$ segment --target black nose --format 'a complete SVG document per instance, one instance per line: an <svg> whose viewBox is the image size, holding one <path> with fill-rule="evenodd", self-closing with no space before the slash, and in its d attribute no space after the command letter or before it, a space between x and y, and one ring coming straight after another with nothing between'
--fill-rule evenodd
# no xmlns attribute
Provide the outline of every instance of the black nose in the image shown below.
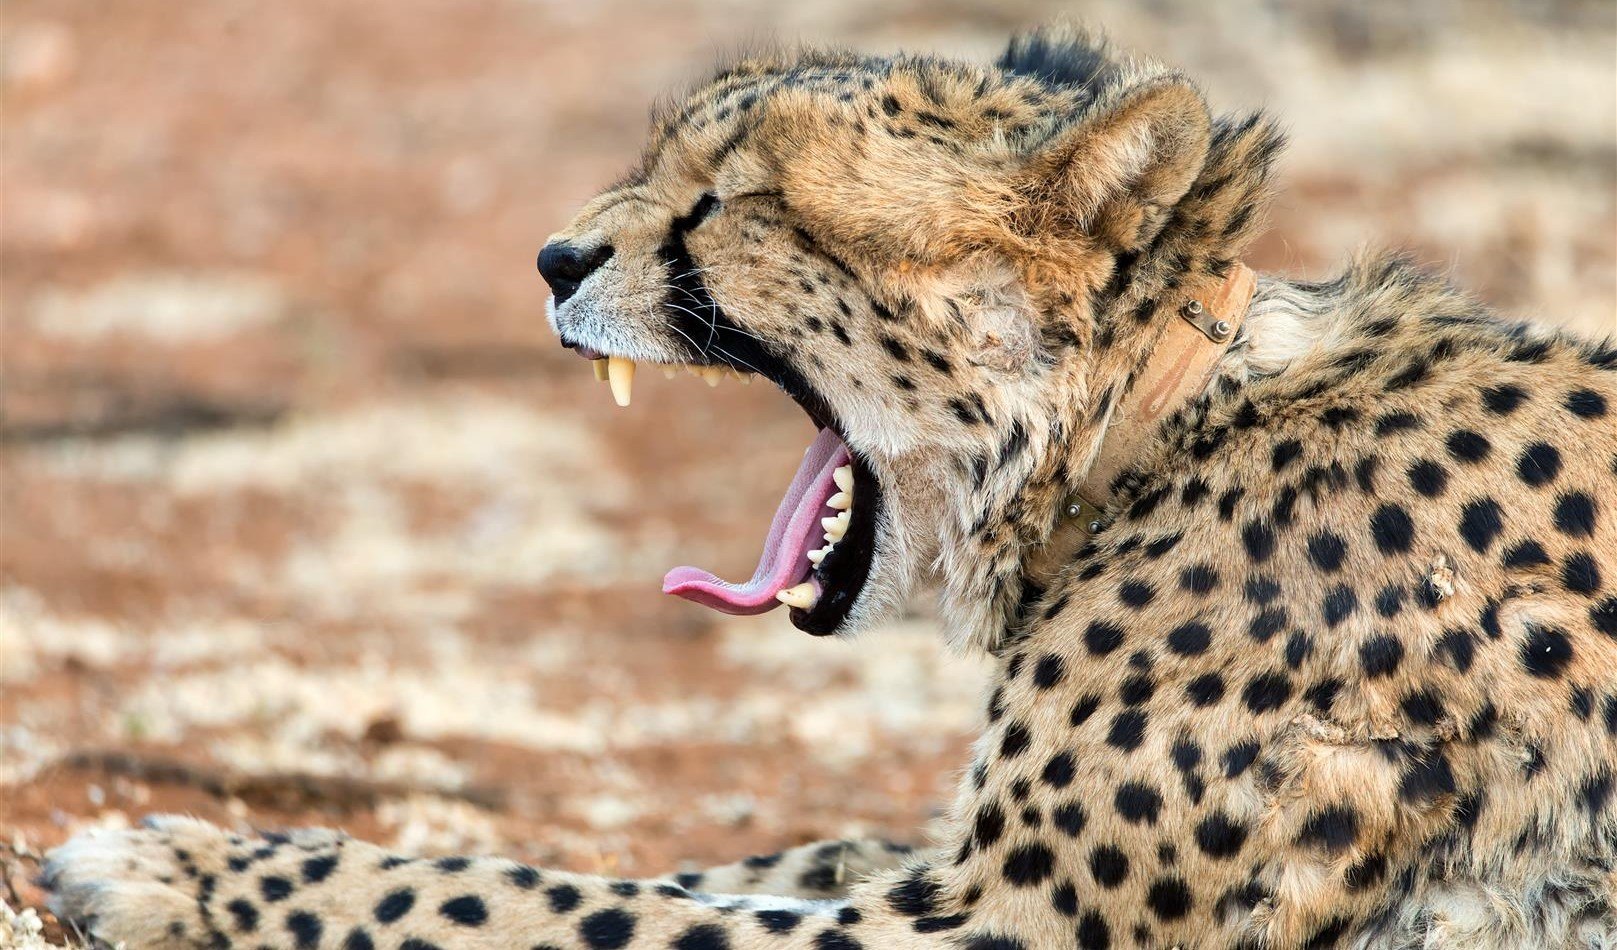
<svg viewBox="0 0 1617 950"><path fill-rule="evenodd" d="M538 268L543 278L551 288L558 306L574 295L583 281L592 273L613 256L614 250L610 244L603 244L587 252L566 241L552 241L542 248L538 258Z"/></svg>

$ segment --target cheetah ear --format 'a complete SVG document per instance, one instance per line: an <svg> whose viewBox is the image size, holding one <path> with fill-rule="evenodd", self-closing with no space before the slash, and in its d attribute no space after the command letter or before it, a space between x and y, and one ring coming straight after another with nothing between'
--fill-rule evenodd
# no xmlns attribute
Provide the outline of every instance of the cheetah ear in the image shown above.
<svg viewBox="0 0 1617 950"><path fill-rule="evenodd" d="M1142 234L1188 191L1207 159L1212 123L1204 97L1184 78L1162 74L1131 85L1123 85L1069 125L1060 128L1026 153L1017 190L1025 195L1034 233L1079 226L1127 248L1150 236Z"/></svg>

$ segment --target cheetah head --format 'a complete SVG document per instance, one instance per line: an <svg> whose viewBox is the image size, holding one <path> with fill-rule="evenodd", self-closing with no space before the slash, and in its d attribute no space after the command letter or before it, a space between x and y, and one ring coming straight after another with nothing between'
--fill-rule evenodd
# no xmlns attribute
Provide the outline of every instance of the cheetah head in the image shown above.
<svg viewBox="0 0 1617 950"><path fill-rule="evenodd" d="M753 579L731 584L699 568L677 567L665 577L664 590L728 613L750 614L789 604L794 625L815 635L860 630L895 613L919 584L936 583L953 639L993 647L1037 584L1023 566L1049 536L1065 494L1087 468L1110 410L1149 339L1150 315L1139 303L1178 270L1229 261L1245 241L1276 135L1263 122L1213 122L1201 95L1186 80L1152 63L1120 55L1076 29L1056 26L1019 37L994 65L816 52L739 62L657 115L639 167L591 201L540 252L539 268L553 290L548 319L564 345L606 367L620 401L627 401L635 364L684 365L710 375L756 373L801 405L817 432L778 510Z"/></svg>

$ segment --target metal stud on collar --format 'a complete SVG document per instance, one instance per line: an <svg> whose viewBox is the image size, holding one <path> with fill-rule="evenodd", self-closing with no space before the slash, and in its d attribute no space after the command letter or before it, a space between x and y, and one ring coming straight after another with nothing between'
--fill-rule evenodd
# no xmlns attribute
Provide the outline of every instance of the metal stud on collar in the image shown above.
<svg viewBox="0 0 1617 950"><path fill-rule="evenodd" d="M1198 329L1213 342L1222 343L1228 340L1233 330L1233 325L1226 319L1214 319L1205 306L1200 300L1191 300L1181 308L1180 315Z"/></svg>

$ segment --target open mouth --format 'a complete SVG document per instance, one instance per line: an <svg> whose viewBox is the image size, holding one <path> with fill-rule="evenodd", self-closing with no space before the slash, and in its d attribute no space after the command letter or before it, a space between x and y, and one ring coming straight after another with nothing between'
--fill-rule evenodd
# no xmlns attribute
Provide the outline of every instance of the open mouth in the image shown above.
<svg viewBox="0 0 1617 950"><path fill-rule="evenodd" d="M849 449L820 397L809 392L795 375L776 380L768 368L759 371L776 382L804 409L818 430L776 511L752 578L741 582L726 581L711 572L694 566L677 566L665 574L662 591L725 613L741 615L761 614L785 603L795 627L818 636L832 633L842 626L867 581L873 560L880 486L867 464ZM603 354L563 340L563 344L593 362L597 378L608 383L618 406L629 406L637 366L635 360ZM682 367L714 386L729 377L750 383L751 373L730 366L702 365ZM674 376L681 367L660 363L666 376Z"/></svg>

